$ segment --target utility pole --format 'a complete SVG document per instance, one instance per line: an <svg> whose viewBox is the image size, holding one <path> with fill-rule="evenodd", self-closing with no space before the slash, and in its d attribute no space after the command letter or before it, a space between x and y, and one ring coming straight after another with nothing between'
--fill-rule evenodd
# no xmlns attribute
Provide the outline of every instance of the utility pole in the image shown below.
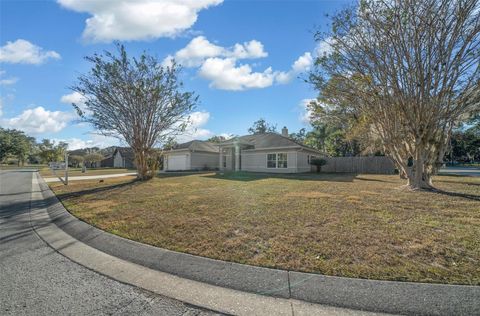
<svg viewBox="0 0 480 316"><path fill-rule="evenodd" d="M68 153L65 149L65 180L64 184L67 185L68 185Z"/></svg>

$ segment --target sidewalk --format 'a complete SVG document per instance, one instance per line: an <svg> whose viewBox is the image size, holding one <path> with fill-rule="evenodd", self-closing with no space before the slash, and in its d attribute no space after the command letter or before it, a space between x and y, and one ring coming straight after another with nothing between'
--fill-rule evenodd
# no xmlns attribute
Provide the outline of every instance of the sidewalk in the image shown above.
<svg viewBox="0 0 480 316"><path fill-rule="evenodd" d="M102 179L119 177L128 176L133 176L137 173L133 172L131 173L127 173L111 174L99 175L95 175L87 176L89 175L83 176L73 176L68 178L69 180L70 181L83 180ZM60 180L56 177L47 177L43 178L45 182L60 182ZM61 175L62 177L63 179L63 175Z"/></svg>

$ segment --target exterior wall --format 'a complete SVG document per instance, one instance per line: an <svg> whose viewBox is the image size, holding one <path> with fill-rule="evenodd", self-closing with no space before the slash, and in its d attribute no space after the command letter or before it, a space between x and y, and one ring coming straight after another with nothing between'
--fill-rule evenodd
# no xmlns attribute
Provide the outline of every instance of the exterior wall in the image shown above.
<svg viewBox="0 0 480 316"><path fill-rule="evenodd" d="M219 169L219 153L199 152L192 152L190 155L190 164L191 162L190 169L192 170L215 169Z"/></svg>
<svg viewBox="0 0 480 316"><path fill-rule="evenodd" d="M125 168L123 158L118 150L114 156L114 157L113 167L120 168Z"/></svg>
<svg viewBox="0 0 480 316"><path fill-rule="evenodd" d="M310 172L314 170L315 166L310 165L309 160L313 156L320 158L321 154L314 152L304 151L300 151L298 152L297 153L297 172Z"/></svg>
<svg viewBox="0 0 480 316"><path fill-rule="evenodd" d="M297 173L297 150L263 150L259 151L255 150L245 150L241 152L241 170L246 171L257 172L280 173ZM287 168L267 168L267 153L287 153Z"/></svg>
<svg viewBox="0 0 480 316"><path fill-rule="evenodd" d="M114 167L114 159L113 157L109 157L101 161L100 165L102 166L100 167Z"/></svg>
<svg viewBox="0 0 480 316"><path fill-rule="evenodd" d="M234 163L232 154L228 153L229 154L224 154L224 159L226 162L226 168L223 168L222 166L222 170L232 171L234 170L234 166L233 163Z"/></svg>
<svg viewBox="0 0 480 316"><path fill-rule="evenodd" d="M228 148L224 154L223 152L224 157L224 161L226 161L226 167L225 169L222 165L221 170L232 171L234 170L234 162L232 154L233 150L233 148L229 149ZM218 166L220 162L221 161L218 161Z"/></svg>

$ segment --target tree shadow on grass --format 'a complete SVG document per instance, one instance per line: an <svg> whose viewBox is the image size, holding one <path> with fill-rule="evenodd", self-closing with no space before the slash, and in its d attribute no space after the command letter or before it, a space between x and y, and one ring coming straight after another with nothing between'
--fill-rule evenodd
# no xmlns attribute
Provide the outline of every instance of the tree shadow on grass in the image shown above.
<svg viewBox="0 0 480 316"><path fill-rule="evenodd" d="M247 182L260 180L267 179L281 179L290 180L313 181L343 182L352 182L356 178L357 174L353 173L300 173L288 174L264 173L250 172L240 171L238 172L217 172L214 174L203 175L203 177L208 178L225 180L240 181Z"/></svg>
<svg viewBox="0 0 480 316"><path fill-rule="evenodd" d="M393 181L388 181L379 179L369 178L357 177L359 176L355 177L355 180L367 181L372 182L377 182L392 183L396 183Z"/></svg>
<svg viewBox="0 0 480 316"><path fill-rule="evenodd" d="M60 193L56 193L57 198L61 200L77 197L78 197L89 194L95 194L113 190L116 189L123 188L128 189L137 185L143 182L137 179L133 180L128 182L111 185L87 189L73 192Z"/></svg>
<svg viewBox="0 0 480 316"><path fill-rule="evenodd" d="M468 181L466 182L462 182L447 180L436 180L435 178L434 182L437 183L437 182L444 183L460 184L465 185L480 186L480 182L476 183Z"/></svg>
<svg viewBox="0 0 480 316"><path fill-rule="evenodd" d="M188 176L195 175L209 175L215 172L216 171L173 171L171 172L162 172L157 174L156 177L157 178L171 178Z"/></svg>
<svg viewBox="0 0 480 316"><path fill-rule="evenodd" d="M439 189L432 189L427 191L438 194L456 197L459 197L472 200L480 201L480 195L471 194L455 192L447 191Z"/></svg>

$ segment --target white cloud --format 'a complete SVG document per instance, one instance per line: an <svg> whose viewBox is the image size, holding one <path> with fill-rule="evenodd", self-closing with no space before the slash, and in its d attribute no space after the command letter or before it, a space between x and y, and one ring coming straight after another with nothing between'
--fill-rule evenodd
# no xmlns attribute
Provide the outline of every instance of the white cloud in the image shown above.
<svg viewBox="0 0 480 316"><path fill-rule="evenodd" d="M310 52L306 52L301 56L292 64L291 69L290 71L286 72L281 72L277 73L276 77L276 81L281 84L285 84L289 82L297 75L303 72L304 71L308 71L312 65L313 64L313 60L312 56Z"/></svg>
<svg viewBox="0 0 480 316"><path fill-rule="evenodd" d="M96 134L92 134L90 138L86 140L78 138L60 139L54 139L54 141L59 142L64 142L68 144L68 149L73 150L93 147L104 148L112 146L122 146L121 141L116 138Z"/></svg>
<svg viewBox="0 0 480 316"><path fill-rule="evenodd" d="M251 64L238 64L238 60L263 58L268 56L262 43L256 40L252 40L243 44L237 43L230 47L225 47L214 44L203 36L198 36L190 41L186 46L175 53L166 57L163 62L163 66L169 66L172 59L186 67L199 67L198 73L200 77L211 81L210 87L225 90L240 91L248 89L269 87L275 83L285 84L291 81L294 77L302 72L309 70L313 63L313 58L311 52L306 52L293 63L289 71L274 71L269 67L260 72L253 70Z"/></svg>
<svg viewBox="0 0 480 316"><path fill-rule="evenodd" d="M18 78L13 77L11 78L0 79L0 85L11 85L17 82L18 80Z"/></svg>
<svg viewBox="0 0 480 316"><path fill-rule="evenodd" d="M242 44L238 44L238 43L234 45L233 51L227 51L227 56L238 59L246 59L250 58L251 59L267 57L268 53L264 51L264 48L262 43L256 40L251 40L250 42L246 42Z"/></svg>
<svg viewBox="0 0 480 316"><path fill-rule="evenodd" d="M270 67L262 72L253 72L252 68L247 64L237 66L235 59L229 58L209 58L204 62L199 71L200 76L211 81L210 86L218 89L239 91L254 88L264 88L272 85L274 80L275 75Z"/></svg>
<svg viewBox="0 0 480 316"><path fill-rule="evenodd" d="M196 139L206 139L214 135L212 132L204 127L208 122L210 118L210 113L203 111L198 111L190 114L188 121L188 125L185 131L181 134L176 137L177 142L181 143Z"/></svg>
<svg viewBox="0 0 480 316"><path fill-rule="evenodd" d="M152 39L162 37L173 37L190 28L196 21L200 11L209 7L219 5L224 0L117 0L113 1L97 0L56 0L64 7L79 12L88 12L91 16L86 21L86 26L83 33L84 39L95 42L110 42L113 40L141 40Z"/></svg>
<svg viewBox="0 0 480 316"><path fill-rule="evenodd" d="M206 58L219 56L225 54L225 48L215 45L210 42L203 36L198 36L190 41L190 43L185 47L176 52L173 56L169 56L164 60L164 64L168 63L174 57L176 61L180 64L185 67L197 67L201 65Z"/></svg>
<svg viewBox="0 0 480 316"><path fill-rule="evenodd" d="M88 113L88 111L85 106L85 103L86 99L83 95L76 91L73 92L62 96L60 100L60 102L71 105L73 103L77 105L82 111Z"/></svg>
<svg viewBox="0 0 480 316"><path fill-rule="evenodd" d="M216 57L221 57L235 59L251 59L262 58L268 56L268 53L264 51L264 48L262 43L256 40L249 41L242 44L236 43L233 47L229 48L216 45L210 42L203 36L198 36L190 41L187 46L181 49L174 54L166 57L163 62L164 65L169 65L172 58L184 67L200 67L206 59Z"/></svg>
<svg viewBox="0 0 480 316"><path fill-rule="evenodd" d="M13 42L8 41L4 46L0 47L0 62L10 63L33 64L41 64L50 59L61 59L60 55L54 51L46 51L42 48L29 42L28 40L18 39Z"/></svg>
<svg viewBox="0 0 480 316"><path fill-rule="evenodd" d="M331 54L333 51L333 49L331 45L335 42L333 40L331 37L328 37L326 38L317 44L315 51L316 56L322 56Z"/></svg>
<svg viewBox="0 0 480 316"><path fill-rule="evenodd" d="M68 144L67 148L69 149L67 150L73 150L87 148L93 147L97 147L92 140L84 140L77 138L70 138L68 139L53 139L56 143L63 142Z"/></svg>
<svg viewBox="0 0 480 316"><path fill-rule="evenodd" d="M21 114L15 117L1 120L3 126L11 128L19 129L24 131L28 134L39 134L47 132L52 133L58 132L65 128L70 121L75 117L71 112L54 111L50 111L40 106L36 107L37 108L24 110Z"/></svg>
<svg viewBox="0 0 480 316"><path fill-rule="evenodd" d="M233 134L225 133L221 133L217 136L225 137L223 138L228 139L233 138Z"/></svg>
<svg viewBox="0 0 480 316"><path fill-rule="evenodd" d="M311 121L310 117L311 119L312 112L308 107L308 106L312 101L316 101L316 99L312 99L304 99L299 103L300 111L299 120L304 124L309 125Z"/></svg>
<svg viewBox="0 0 480 316"><path fill-rule="evenodd" d="M5 78L1 78L4 77L6 75L6 71L2 70L0 70L0 85L11 85L17 82L18 80L19 79L15 77Z"/></svg>

